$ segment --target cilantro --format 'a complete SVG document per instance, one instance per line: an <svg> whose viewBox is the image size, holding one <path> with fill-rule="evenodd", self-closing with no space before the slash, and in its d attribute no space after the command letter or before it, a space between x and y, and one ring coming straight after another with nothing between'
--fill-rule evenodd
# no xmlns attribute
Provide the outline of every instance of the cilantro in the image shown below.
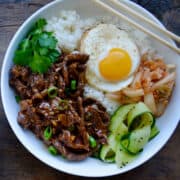
<svg viewBox="0 0 180 180"><path fill-rule="evenodd" d="M31 50L17 50L15 53L14 59L14 63L22 66L25 66L29 64L31 58L32 52Z"/></svg>
<svg viewBox="0 0 180 180"><path fill-rule="evenodd" d="M59 56L60 56L60 52L55 49L53 51L52 49L49 53L49 58L51 59L52 63L56 62L57 61Z"/></svg>
<svg viewBox="0 0 180 180"><path fill-rule="evenodd" d="M56 48L57 40L51 35L47 33L43 33L39 35L39 40L38 38L39 42L39 43L41 47L45 47L51 49L55 49Z"/></svg>
<svg viewBox="0 0 180 180"><path fill-rule="evenodd" d="M49 51L47 48L41 48L38 50L40 55L44 56L48 55Z"/></svg>
<svg viewBox="0 0 180 180"><path fill-rule="evenodd" d="M15 53L14 58L13 60L15 64L23 66L27 66L35 73L46 73L53 63L57 61L59 56L60 56L60 52L56 50L57 40L53 35L53 34L54 33L45 31L44 28L47 23L45 19L39 19L35 24L24 40L20 43L18 48Z"/></svg>
<svg viewBox="0 0 180 180"><path fill-rule="evenodd" d="M40 56L37 52L35 52L33 57L30 63L29 64L30 69L31 67L32 72L33 72L37 73L36 72L41 74L42 73L48 72L47 71L51 65L51 61L48 57L44 56Z"/></svg>
<svg viewBox="0 0 180 180"><path fill-rule="evenodd" d="M25 39L20 43L19 47L21 47L19 48L25 51L26 50L29 48L30 48L30 44L29 39Z"/></svg>
<svg viewBox="0 0 180 180"><path fill-rule="evenodd" d="M47 23L45 19L41 18L42 19L39 19L36 23L37 28L39 29L43 29L46 24L47 26Z"/></svg>

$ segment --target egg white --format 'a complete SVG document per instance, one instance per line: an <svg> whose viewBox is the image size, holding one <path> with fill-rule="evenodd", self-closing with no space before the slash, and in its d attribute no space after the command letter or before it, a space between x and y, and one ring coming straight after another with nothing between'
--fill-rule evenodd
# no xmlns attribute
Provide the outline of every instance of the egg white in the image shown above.
<svg viewBox="0 0 180 180"><path fill-rule="evenodd" d="M87 62L86 78L89 84L95 87L100 90L107 92L114 92L126 87L133 81L133 74L136 70L139 65L140 61L140 57L138 49L135 43L134 42L125 31L118 29L115 25L107 24L100 24L89 31L85 33L85 34L81 41L80 51L89 55L90 57L88 63ZM115 82L111 82L104 79L101 75L99 71L99 64L100 62L108 53L112 48L119 48L125 50L129 55L132 61L132 67L130 72L128 76L124 79L120 81Z"/></svg>

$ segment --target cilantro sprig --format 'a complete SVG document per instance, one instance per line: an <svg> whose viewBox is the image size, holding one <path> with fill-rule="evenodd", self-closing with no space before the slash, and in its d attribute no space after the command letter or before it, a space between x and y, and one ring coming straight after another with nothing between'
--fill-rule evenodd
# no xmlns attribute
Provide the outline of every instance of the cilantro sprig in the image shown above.
<svg viewBox="0 0 180 180"><path fill-rule="evenodd" d="M53 63L57 61L58 57L60 56L60 52L56 49L57 41L58 40L54 37L52 32L48 32L44 30L44 28L47 23L45 19L39 19L28 34L25 39L23 39L15 53L14 59L13 60L15 64L23 66L27 66L35 73L46 73Z"/></svg>

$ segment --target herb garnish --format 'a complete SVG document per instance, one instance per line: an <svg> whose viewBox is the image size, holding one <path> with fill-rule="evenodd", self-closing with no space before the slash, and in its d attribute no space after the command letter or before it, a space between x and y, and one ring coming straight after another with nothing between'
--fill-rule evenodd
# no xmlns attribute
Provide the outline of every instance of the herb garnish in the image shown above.
<svg viewBox="0 0 180 180"><path fill-rule="evenodd" d="M19 103L21 101L21 97L17 95L15 97L16 102Z"/></svg>
<svg viewBox="0 0 180 180"><path fill-rule="evenodd" d="M21 42L18 49L17 49L15 53L14 60L13 60L15 64L23 66L27 66L35 73L45 73L53 63L57 61L57 59L60 55L60 53L56 48L57 43L57 39L54 37L52 32L48 32L44 30L44 28L47 23L45 19L39 19L35 24L34 26L28 34L26 38Z"/></svg>

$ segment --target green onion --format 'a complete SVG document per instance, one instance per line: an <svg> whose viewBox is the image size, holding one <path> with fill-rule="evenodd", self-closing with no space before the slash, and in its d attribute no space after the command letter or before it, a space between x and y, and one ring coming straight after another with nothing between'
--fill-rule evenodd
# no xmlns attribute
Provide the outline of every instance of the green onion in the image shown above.
<svg viewBox="0 0 180 180"><path fill-rule="evenodd" d="M57 155L58 154L57 149L53 146L49 146L48 151L53 155Z"/></svg>
<svg viewBox="0 0 180 180"><path fill-rule="evenodd" d="M52 128L50 126L46 127L46 129L44 131L44 137L47 141L48 140L52 137Z"/></svg>
<svg viewBox="0 0 180 180"><path fill-rule="evenodd" d="M17 95L15 97L17 103L19 103L21 101L21 97Z"/></svg>
<svg viewBox="0 0 180 180"><path fill-rule="evenodd" d="M75 80L71 80L71 90L74 90L72 91L76 90L77 86L77 81Z"/></svg>
<svg viewBox="0 0 180 180"><path fill-rule="evenodd" d="M89 136L89 139L90 147L95 148L97 145L96 140L93 138L95 137Z"/></svg>
<svg viewBox="0 0 180 180"><path fill-rule="evenodd" d="M54 86L53 86L49 88L48 91L48 96L51 98L55 98L56 97L58 92L58 88Z"/></svg>
<svg viewBox="0 0 180 180"><path fill-rule="evenodd" d="M70 103L66 100L60 100L58 108L60 110L64 110L68 109L68 104Z"/></svg>

